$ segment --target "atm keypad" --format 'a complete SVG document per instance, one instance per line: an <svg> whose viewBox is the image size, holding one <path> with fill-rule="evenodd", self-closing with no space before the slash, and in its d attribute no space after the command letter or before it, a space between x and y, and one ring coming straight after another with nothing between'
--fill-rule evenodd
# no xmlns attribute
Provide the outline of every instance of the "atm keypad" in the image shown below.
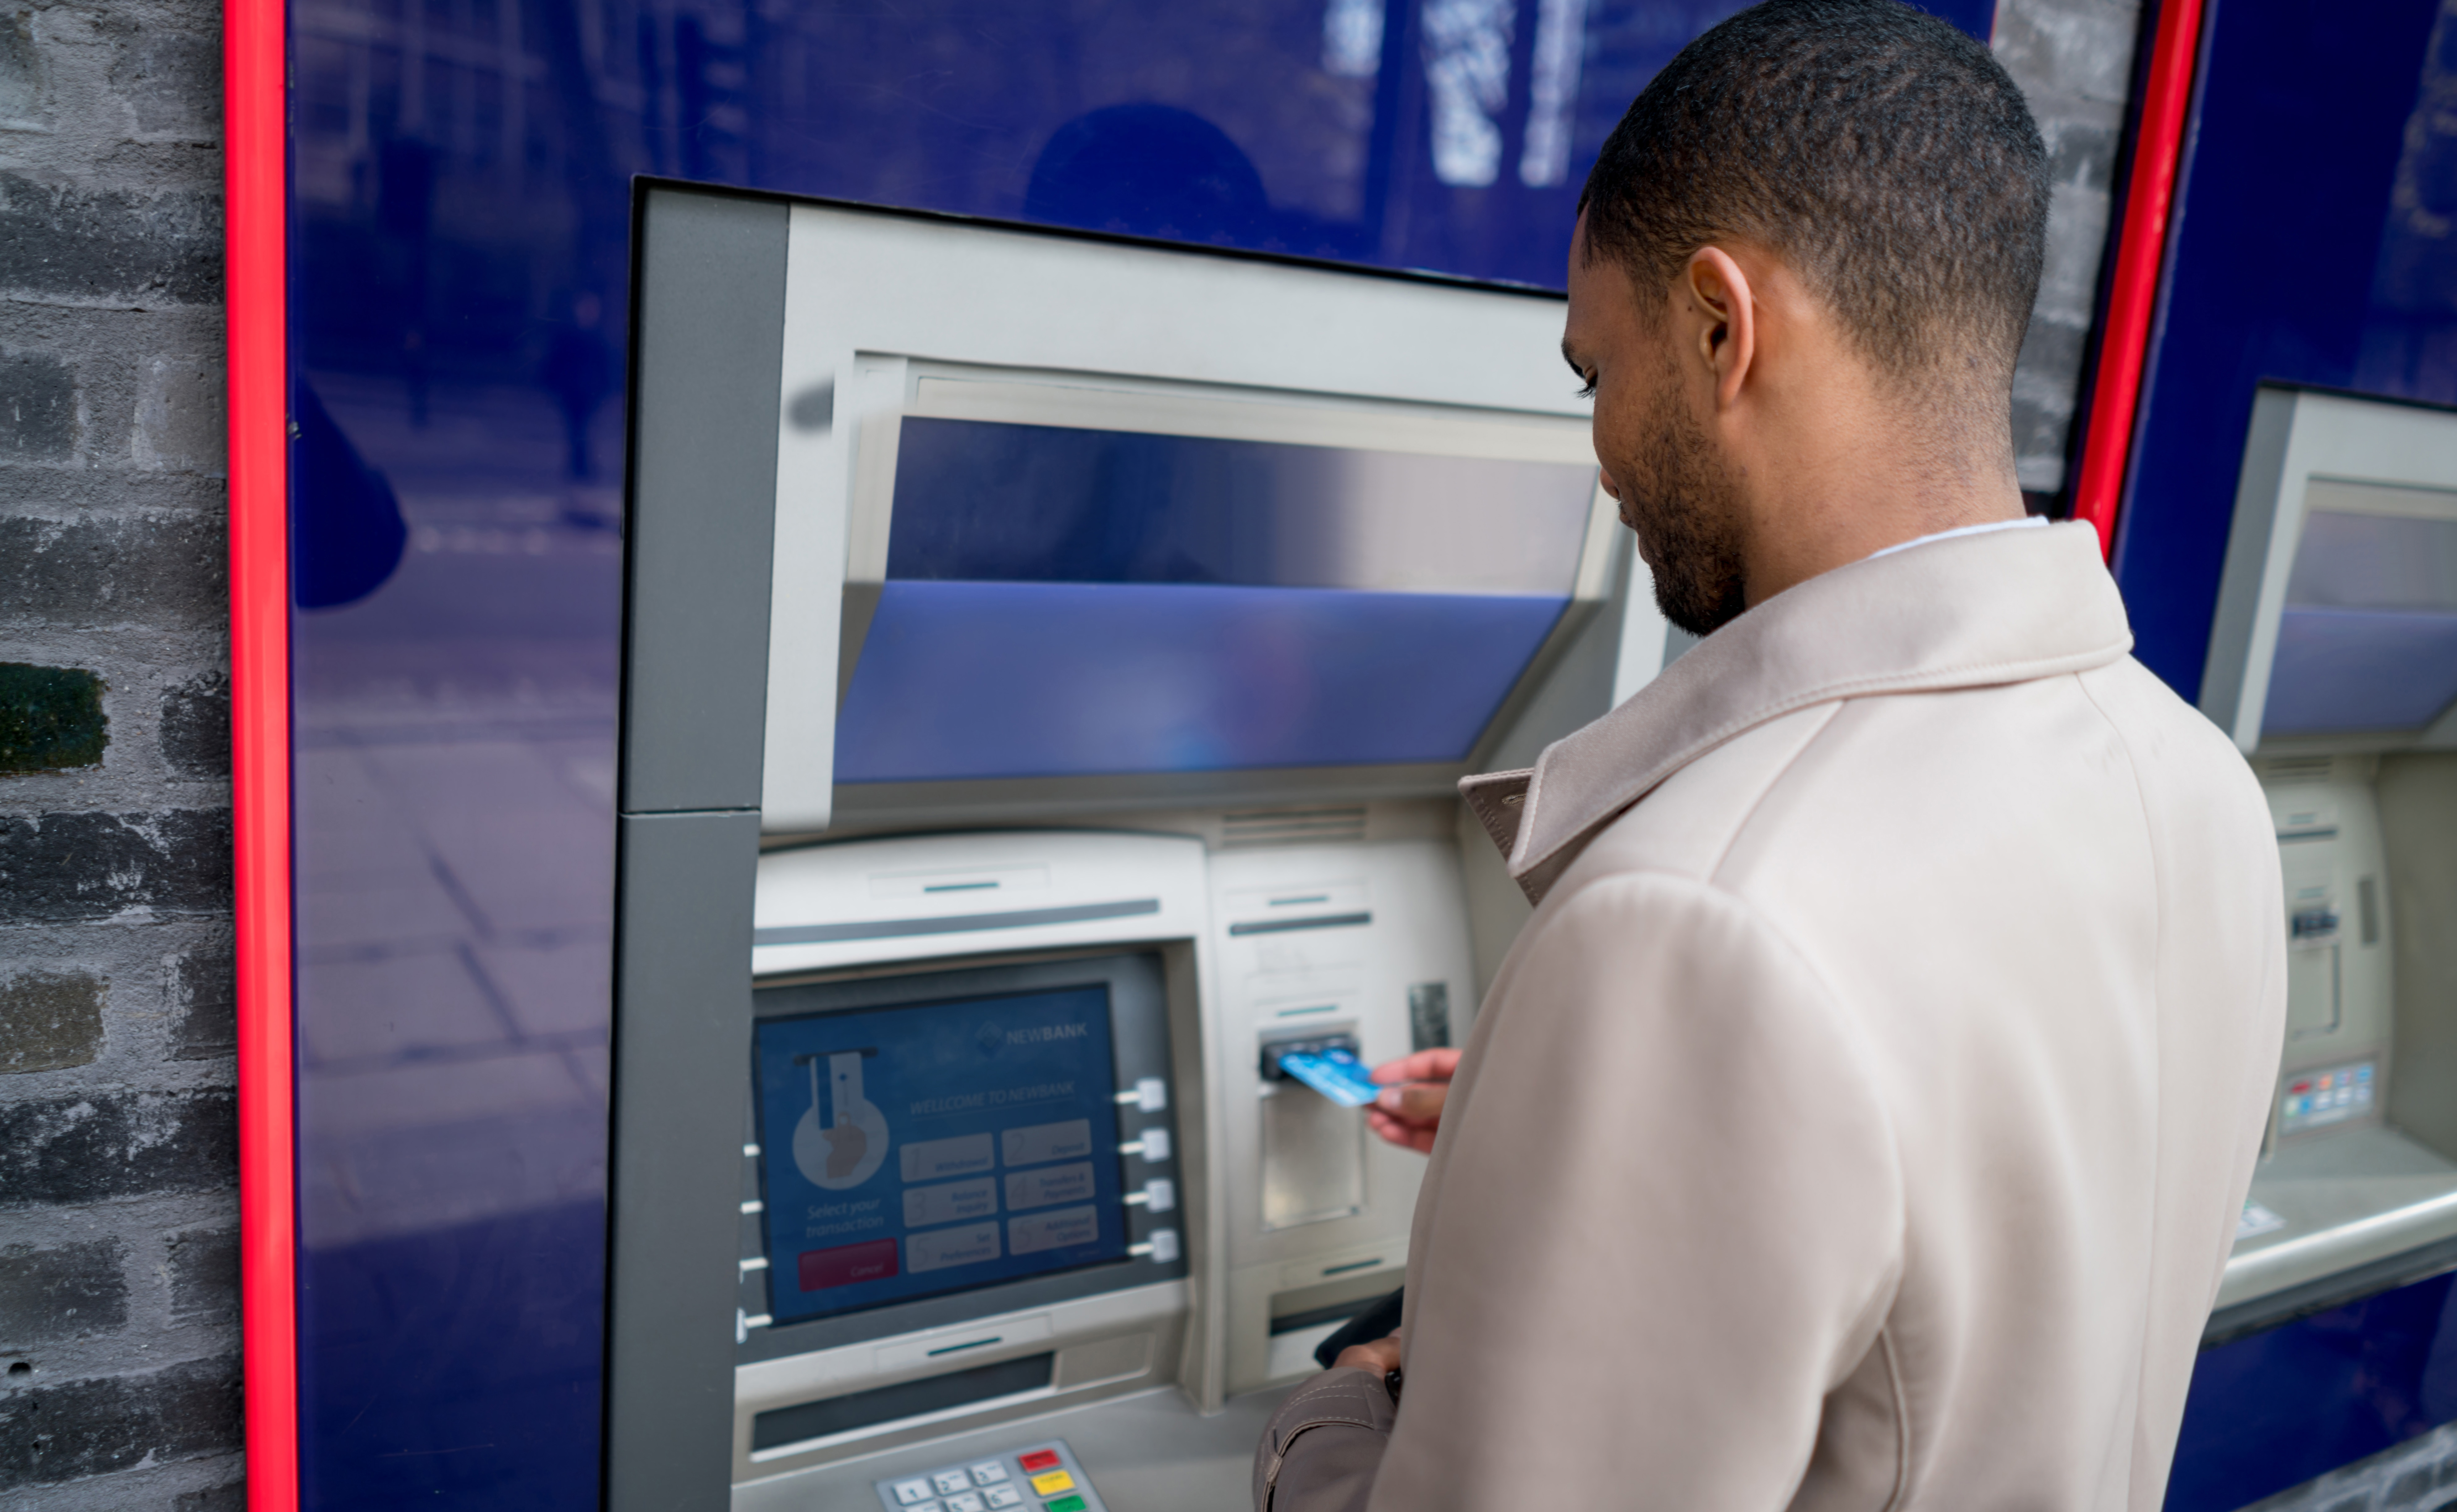
<svg viewBox="0 0 2457 1512"><path fill-rule="evenodd" d="M894 1477L874 1482L883 1507L894 1512L1105 1512L1105 1508L1063 1440L1029 1444L996 1458L973 1460L919 1474Z"/></svg>

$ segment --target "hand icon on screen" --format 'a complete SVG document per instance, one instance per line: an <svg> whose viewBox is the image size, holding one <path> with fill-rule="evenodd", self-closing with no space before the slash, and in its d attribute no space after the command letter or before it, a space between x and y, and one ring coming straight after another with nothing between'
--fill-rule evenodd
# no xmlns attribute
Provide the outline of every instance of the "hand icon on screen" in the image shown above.
<svg viewBox="0 0 2457 1512"><path fill-rule="evenodd" d="M863 1050L797 1057L811 1065L812 1105L795 1126L793 1141L794 1161L801 1173L814 1184L826 1190L844 1190L861 1185L875 1173L889 1149L889 1131L882 1112L863 1096L862 1067ZM828 1066L832 1109L823 1108L818 1083L818 1062L824 1057Z"/></svg>
<svg viewBox="0 0 2457 1512"><path fill-rule="evenodd" d="M842 1122L822 1131L829 1150L825 1164L827 1177L841 1180L849 1177L861 1162L870 1143L868 1135L857 1122ZM839 1116L843 1117L843 1108L839 1104Z"/></svg>

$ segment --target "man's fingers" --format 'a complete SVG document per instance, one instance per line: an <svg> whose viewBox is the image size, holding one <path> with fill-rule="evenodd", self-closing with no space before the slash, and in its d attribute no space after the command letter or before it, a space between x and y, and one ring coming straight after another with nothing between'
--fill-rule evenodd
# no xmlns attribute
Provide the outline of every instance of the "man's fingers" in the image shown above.
<svg viewBox="0 0 2457 1512"><path fill-rule="evenodd" d="M1389 1336L1350 1346L1341 1353L1334 1361L1334 1368L1357 1368L1369 1370L1379 1376L1399 1368L1402 1363L1400 1336L1395 1333Z"/></svg>
<svg viewBox="0 0 2457 1512"><path fill-rule="evenodd" d="M1447 1095L1447 1084L1418 1082L1397 1087L1385 1087L1378 1095L1374 1106L1376 1109L1403 1121L1429 1123L1439 1119Z"/></svg>
<svg viewBox="0 0 2457 1512"><path fill-rule="evenodd" d="M1435 1128L1410 1126L1377 1110L1368 1108L1368 1124L1373 1132L1388 1143L1421 1153L1429 1154L1435 1140Z"/></svg>
<svg viewBox="0 0 2457 1512"><path fill-rule="evenodd" d="M1382 1085L1424 1081L1446 1082L1455 1074L1460 1050L1445 1047L1423 1050L1375 1067L1372 1074L1373 1080Z"/></svg>

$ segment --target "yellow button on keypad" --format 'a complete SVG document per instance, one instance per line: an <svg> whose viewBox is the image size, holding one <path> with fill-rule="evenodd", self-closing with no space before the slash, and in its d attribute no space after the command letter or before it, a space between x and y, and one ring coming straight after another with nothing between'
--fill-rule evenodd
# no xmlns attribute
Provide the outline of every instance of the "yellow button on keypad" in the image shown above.
<svg viewBox="0 0 2457 1512"><path fill-rule="evenodd" d="M1031 1478L1031 1483L1037 1495L1044 1498L1073 1488L1075 1484L1070 1474L1063 1469Z"/></svg>

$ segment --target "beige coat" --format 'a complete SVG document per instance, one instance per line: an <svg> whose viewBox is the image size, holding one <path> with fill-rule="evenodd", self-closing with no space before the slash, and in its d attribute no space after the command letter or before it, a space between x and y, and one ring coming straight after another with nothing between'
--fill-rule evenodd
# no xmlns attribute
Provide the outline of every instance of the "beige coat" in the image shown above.
<svg viewBox="0 0 2457 1512"><path fill-rule="evenodd" d="M1500 971L1468 1042L1416 1207L1408 1284L1402 1411L1364 1371L1330 1371L1290 1397L1257 1454L1257 1502L1285 1512L1552 1509L2158 1509L2197 1348L2249 1181L2280 1055L2285 973L2279 861L2264 803L2244 763L2219 732L2129 657L2129 624L2086 525L1942 539L1833 570L1773 598L1707 639L1619 710L1546 750L1535 770L1471 778L1462 787L1538 907Z"/></svg>

